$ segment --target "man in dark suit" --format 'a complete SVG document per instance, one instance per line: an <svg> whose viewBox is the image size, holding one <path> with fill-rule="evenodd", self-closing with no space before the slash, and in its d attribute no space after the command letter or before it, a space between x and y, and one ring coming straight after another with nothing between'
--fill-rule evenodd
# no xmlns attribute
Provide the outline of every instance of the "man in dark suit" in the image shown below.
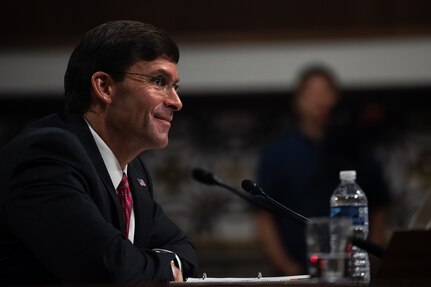
<svg viewBox="0 0 431 287"><path fill-rule="evenodd" d="M164 32L150 25L132 21L115 21L102 24L87 33L71 55L65 77L65 115L51 115L31 125L5 147L0 154L0 284L116 283L131 283L181 281L186 277L197 275L197 259L193 248L179 228L165 216L159 205L153 201L151 180L139 156L145 150L163 148L168 144L168 133L174 113L183 107L177 93L179 77L176 67L179 57L178 47Z"/></svg>

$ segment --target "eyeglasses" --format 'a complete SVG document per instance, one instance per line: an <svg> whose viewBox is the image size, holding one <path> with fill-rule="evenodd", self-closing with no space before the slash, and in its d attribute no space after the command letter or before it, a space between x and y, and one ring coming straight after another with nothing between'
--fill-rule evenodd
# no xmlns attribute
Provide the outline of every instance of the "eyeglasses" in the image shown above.
<svg viewBox="0 0 431 287"><path fill-rule="evenodd" d="M133 75L144 77L148 79L150 83L154 85L157 89L162 90L166 93L170 88L172 89L176 92L178 92L180 87L177 83L169 83L165 76L154 76L140 73L128 72L124 72L124 74L128 74Z"/></svg>

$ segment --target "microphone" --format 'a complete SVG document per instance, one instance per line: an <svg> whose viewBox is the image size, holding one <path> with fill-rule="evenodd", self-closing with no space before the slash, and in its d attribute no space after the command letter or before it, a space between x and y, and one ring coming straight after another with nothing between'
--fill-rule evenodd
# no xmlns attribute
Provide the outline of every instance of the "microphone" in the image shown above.
<svg viewBox="0 0 431 287"><path fill-rule="evenodd" d="M199 182L209 185L218 185L218 184L220 181L215 175L207 171L200 168L195 168L192 173L193 178Z"/></svg>
<svg viewBox="0 0 431 287"><path fill-rule="evenodd" d="M286 215L285 214L276 209L271 205L260 201L255 197L247 193L245 193L225 183L220 179L212 173L206 170L200 168L196 168L192 170L192 175L195 180L203 184L210 185L215 185L223 188L228 190L237 196L241 198L251 204L272 213L280 214L282 216Z"/></svg>
<svg viewBox="0 0 431 287"><path fill-rule="evenodd" d="M309 220L309 219L293 211L272 198L266 194L258 184L250 180L247 179L242 181L241 185L244 190L250 194L254 196L263 198L270 202L275 207L280 210L286 215L297 222L301 224L306 224Z"/></svg>
<svg viewBox="0 0 431 287"><path fill-rule="evenodd" d="M284 214L298 222L305 225L309 220L309 219L293 211L272 198L266 194L260 186L256 183L250 180L245 179L247 180L243 180L241 185L244 190L250 194L256 197L264 198L265 199L274 206L283 212ZM358 238L352 236L350 239L352 244L370 253L379 258L383 257L384 253L384 248L381 246L364 239Z"/></svg>
<svg viewBox="0 0 431 287"><path fill-rule="evenodd" d="M192 171L192 175L195 180L203 184L210 185L214 185L219 186L228 190L235 194L237 196L243 199L252 204L256 204L252 197L247 194L240 191L230 186L225 183L220 179L210 172L200 168L196 168Z"/></svg>

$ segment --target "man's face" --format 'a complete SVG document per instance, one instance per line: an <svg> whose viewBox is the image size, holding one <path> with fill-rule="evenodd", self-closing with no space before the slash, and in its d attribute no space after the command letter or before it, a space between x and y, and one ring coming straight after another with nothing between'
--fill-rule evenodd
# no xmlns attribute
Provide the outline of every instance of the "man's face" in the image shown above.
<svg viewBox="0 0 431 287"><path fill-rule="evenodd" d="M307 82L305 86L299 95L298 94L297 105L300 118L314 123L318 125L326 125L330 118L331 112L335 105L337 101L337 96L335 92L326 79L322 76L316 75L307 80Z"/></svg>
<svg viewBox="0 0 431 287"><path fill-rule="evenodd" d="M121 136L127 143L127 145L144 150L162 148L168 144L168 134L173 116L174 111L179 111L182 107L182 103L172 85L179 81L178 71L175 63L163 58L160 58L153 61L139 61L127 69L124 80L114 83L112 87L112 102L109 106L106 114L108 128L110 128L114 135ZM167 87L163 88L166 83ZM142 75L132 74L137 73Z"/></svg>

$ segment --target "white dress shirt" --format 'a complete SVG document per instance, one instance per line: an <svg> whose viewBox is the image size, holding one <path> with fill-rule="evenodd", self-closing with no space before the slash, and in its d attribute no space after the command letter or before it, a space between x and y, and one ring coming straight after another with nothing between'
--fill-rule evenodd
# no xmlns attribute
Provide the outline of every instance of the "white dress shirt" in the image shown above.
<svg viewBox="0 0 431 287"><path fill-rule="evenodd" d="M123 172L127 174L127 164L123 171L117 159L111 150L103 140L91 126L88 121L84 118L88 126L95 141L102 158L107 169L112 182L115 189L116 190L121 181L123 176ZM133 207L132 208L131 215L130 219L128 239L133 243L134 242L135 226L135 217ZM155 248L157 249L152 249L157 253L171 253L174 255L177 262L177 265L182 272L182 264L180 258L173 252L168 250Z"/></svg>
<svg viewBox="0 0 431 287"><path fill-rule="evenodd" d="M111 150L107 145L97 133L91 126L87 120L85 119L98 148L108 172L115 190L116 190L121 181L123 176L123 172L127 175L127 164L122 171L120 164ZM130 218L128 239L133 243L134 242L135 226L135 218L134 211L132 206L131 216Z"/></svg>

